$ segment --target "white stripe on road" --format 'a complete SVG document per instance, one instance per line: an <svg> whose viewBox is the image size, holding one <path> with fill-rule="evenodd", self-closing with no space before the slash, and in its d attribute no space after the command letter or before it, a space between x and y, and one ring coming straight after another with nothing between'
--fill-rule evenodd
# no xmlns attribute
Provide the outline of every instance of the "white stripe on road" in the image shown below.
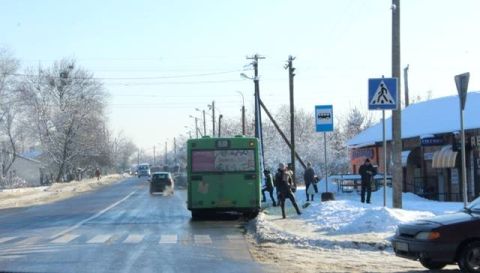
<svg viewBox="0 0 480 273"><path fill-rule="evenodd" d="M135 190L120 200L112 204L106 208L100 211L94 215L90 217L79 222L73 226L62 231L52 236L50 239L54 239L63 235L79 227L85 223L94 219L100 216L109 210L113 208L121 203L127 199L137 191L138 190Z"/></svg>
<svg viewBox="0 0 480 273"><path fill-rule="evenodd" d="M212 240L209 235L194 235L194 240L196 244L211 244L212 242Z"/></svg>
<svg viewBox="0 0 480 273"><path fill-rule="evenodd" d="M1 238L0 239L0 243L4 243L12 240L18 237L3 237Z"/></svg>
<svg viewBox="0 0 480 273"><path fill-rule="evenodd" d="M177 235L161 235L161 240L160 238L159 244L173 244L177 243L178 238Z"/></svg>
<svg viewBox="0 0 480 273"><path fill-rule="evenodd" d="M123 243L127 243L132 244L139 243L143 240L144 236L145 235L137 234L130 234L123 242Z"/></svg>
<svg viewBox="0 0 480 273"><path fill-rule="evenodd" d="M81 235L68 234L66 235L64 235L50 242L57 244L64 244L68 243L73 240L80 236Z"/></svg>
<svg viewBox="0 0 480 273"><path fill-rule="evenodd" d="M37 242L42 238L38 237L30 237L28 238L27 238L16 243L18 245L28 245L33 244Z"/></svg>
<svg viewBox="0 0 480 273"><path fill-rule="evenodd" d="M245 238L241 235L228 235L226 236L229 241L243 241L244 239Z"/></svg>
<svg viewBox="0 0 480 273"><path fill-rule="evenodd" d="M111 234L107 234L103 235L98 235L94 237L88 241L86 242L89 244L104 243L110 239L113 235Z"/></svg>

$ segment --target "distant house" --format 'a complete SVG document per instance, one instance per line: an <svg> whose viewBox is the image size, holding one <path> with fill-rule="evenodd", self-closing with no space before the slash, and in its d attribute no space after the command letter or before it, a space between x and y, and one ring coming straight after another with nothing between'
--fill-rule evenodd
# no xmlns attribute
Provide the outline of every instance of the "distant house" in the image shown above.
<svg viewBox="0 0 480 273"><path fill-rule="evenodd" d="M412 104L401 111L402 128L401 126L402 143L403 189L432 199L458 201L462 200L461 154L459 100L458 96L449 96ZM480 195L480 92L469 92L467 98L464 114L464 124L466 144L467 195L470 200ZM371 158L379 167L379 171L384 172L383 168L382 123L380 122L362 132L348 141L350 153L350 168L353 173L357 173L365 158ZM390 173L391 163L391 118L387 118L386 123L387 155L387 173Z"/></svg>
<svg viewBox="0 0 480 273"><path fill-rule="evenodd" d="M25 157L21 155L16 155L16 158L9 170L13 174L23 179L27 182L28 186L37 186L41 185L41 180L43 173L43 166L41 162L36 160Z"/></svg>

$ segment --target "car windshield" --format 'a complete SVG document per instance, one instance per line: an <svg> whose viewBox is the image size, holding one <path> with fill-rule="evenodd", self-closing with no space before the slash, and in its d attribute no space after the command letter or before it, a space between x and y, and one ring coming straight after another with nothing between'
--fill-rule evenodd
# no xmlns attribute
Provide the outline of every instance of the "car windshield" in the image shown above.
<svg viewBox="0 0 480 273"><path fill-rule="evenodd" d="M153 177L154 180L162 180L167 179L169 178L168 174L155 174Z"/></svg>
<svg viewBox="0 0 480 273"><path fill-rule="evenodd" d="M468 209L472 211L475 211L480 212L480 197L478 197L467 206L467 210Z"/></svg>

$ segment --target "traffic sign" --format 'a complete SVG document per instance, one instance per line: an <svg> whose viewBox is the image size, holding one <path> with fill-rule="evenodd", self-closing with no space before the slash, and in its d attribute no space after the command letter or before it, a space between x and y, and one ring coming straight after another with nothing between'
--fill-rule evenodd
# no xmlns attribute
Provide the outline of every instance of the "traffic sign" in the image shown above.
<svg viewBox="0 0 480 273"><path fill-rule="evenodd" d="M460 102L461 110L464 110L466 101L468 85L470 74L469 72L458 75L455 76L455 80L458 93L460 98Z"/></svg>
<svg viewBox="0 0 480 273"><path fill-rule="evenodd" d="M331 105L317 105L316 107L315 105L316 126L316 131L319 132L328 132L333 131L333 106Z"/></svg>
<svg viewBox="0 0 480 273"><path fill-rule="evenodd" d="M396 78L374 78L368 80L369 86L368 100L369 102L369 110L394 110L398 108L398 91L397 93L398 79Z"/></svg>

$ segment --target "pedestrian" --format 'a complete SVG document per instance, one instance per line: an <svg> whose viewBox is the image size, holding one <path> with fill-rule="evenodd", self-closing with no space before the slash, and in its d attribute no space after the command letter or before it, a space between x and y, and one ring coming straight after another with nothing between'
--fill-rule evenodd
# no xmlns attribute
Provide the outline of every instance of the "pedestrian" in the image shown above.
<svg viewBox="0 0 480 273"><path fill-rule="evenodd" d="M294 185L292 177L292 173L287 169L283 163L280 163L277 172L275 176L275 185L277 188L278 199L282 212L282 217L286 219L285 208L285 202L287 198L291 201L298 215L302 214L296 202L295 197L292 191Z"/></svg>
<svg viewBox="0 0 480 273"><path fill-rule="evenodd" d="M100 170L97 168L96 167L95 174L95 175L97 179L97 181L100 180Z"/></svg>
<svg viewBox="0 0 480 273"><path fill-rule="evenodd" d="M262 190L262 202L266 202L265 191L269 192L270 197L272 201L273 206L276 206L276 201L275 201L273 193L274 189L273 180L271 172L267 169L265 169L264 172L265 178L265 182L264 186Z"/></svg>
<svg viewBox="0 0 480 273"><path fill-rule="evenodd" d="M365 192L367 193L366 200L367 203L370 203L371 193L371 183L373 176L377 174L376 170L370 162L371 161L367 158L364 163L364 164L360 166L359 171L360 176L361 174L361 202L364 203L365 201Z"/></svg>
<svg viewBox="0 0 480 273"><path fill-rule="evenodd" d="M316 191L315 189L316 183L315 176L315 172L313 168L312 169L312 164L309 162L307 162L307 167L304 173L304 180L306 188L305 190L306 194L307 201L310 201L310 195L311 197L311 201L313 201L314 195Z"/></svg>

